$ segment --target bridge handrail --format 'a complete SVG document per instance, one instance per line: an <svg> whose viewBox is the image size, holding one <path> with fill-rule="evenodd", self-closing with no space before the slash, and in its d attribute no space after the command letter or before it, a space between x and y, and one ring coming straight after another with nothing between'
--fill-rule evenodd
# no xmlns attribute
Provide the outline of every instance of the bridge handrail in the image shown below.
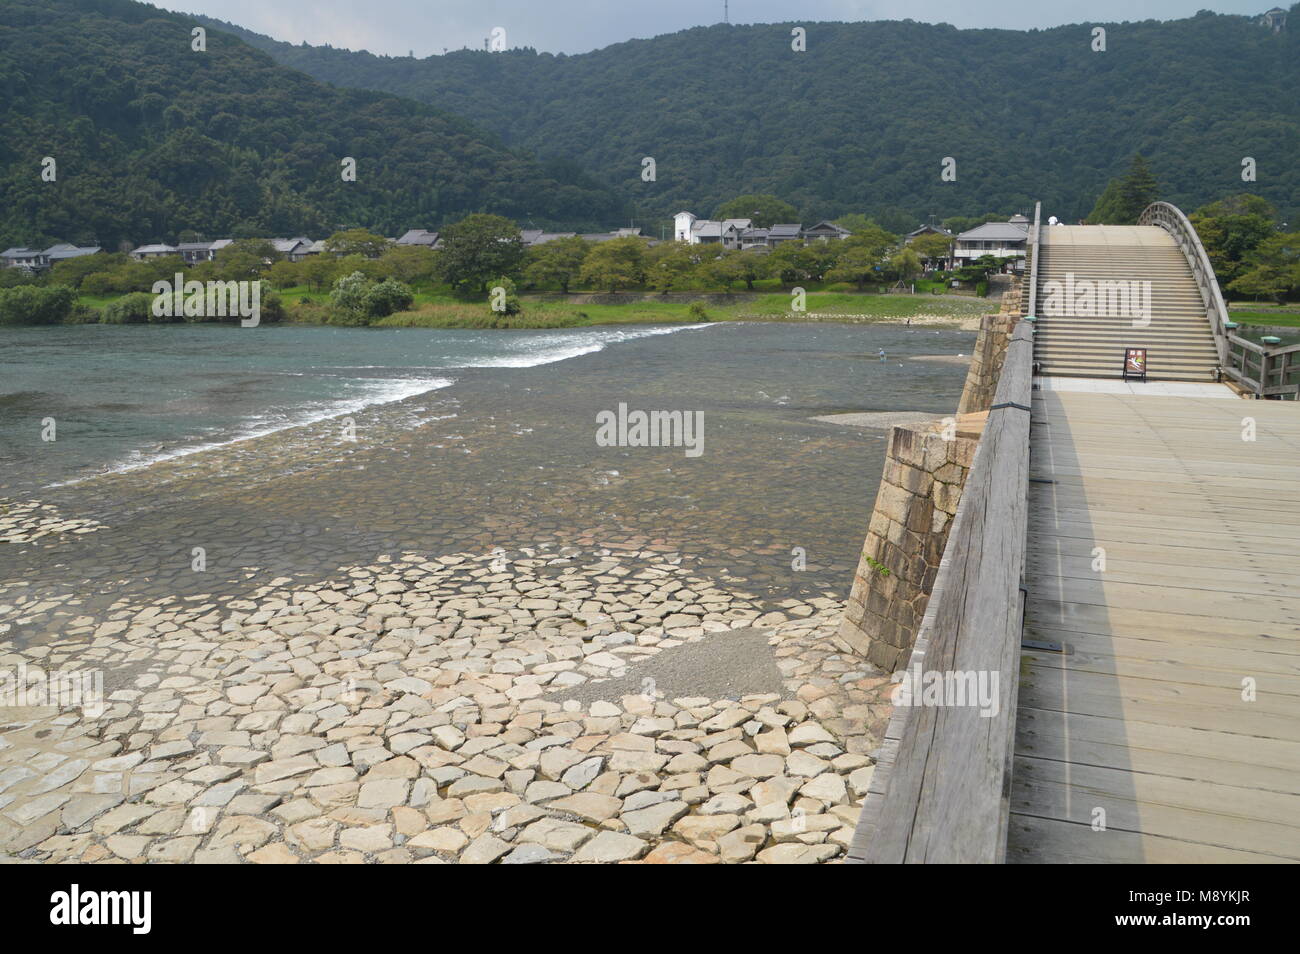
<svg viewBox="0 0 1300 954"><path fill-rule="evenodd" d="M1030 257L1029 291L1027 301L1027 309L1024 314L1032 316L1037 316L1037 279L1039 264L1041 201L1035 203L1034 219L1028 238L1027 246Z"/></svg>
<svg viewBox="0 0 1300 954"><path fill-rule="evenodd" d="M973 460L905 676L919 696L918 673L983 674L997 710L985 717L975 705L938 706L898 704L890 721L847 860L862 863L944 862L961 863L998 863L1005 860L1018 682L1023 604L1021 590L1026 548L1029 442L1033 344L1031 323L1021 320L1012 332L991 410Z"/></svg>
<svg viewBox="0 0 1300 954"><path fill-rule="evenodd" d="M1201 293L1214 338L1220 365L1226 364L1227 355L1226 324L1230 319L1213 267L1196 230L1184 213L1171 203L1158 201L1149 205L1140 215L1138 224L1158 226L1171 233L1178 242L1191 267Z"/></svg>
<svg viewBox="0 0 1300 954"><path fill-rule="evenodd" d="M1255 393L1256 397L1292 395L1300 400L1300 385L1288 383L1288 379L1298 365L1290 362L1291 355L1300 355L1300 344L1281 346L1271 346L1253 342L1229 332L1226 337L1228 351L1222 367L1225 375ZM1270 383L1273 376L1278 379L1276 385ZM1241 347L1240 355L1235 351L1235 347Z"/></svg>

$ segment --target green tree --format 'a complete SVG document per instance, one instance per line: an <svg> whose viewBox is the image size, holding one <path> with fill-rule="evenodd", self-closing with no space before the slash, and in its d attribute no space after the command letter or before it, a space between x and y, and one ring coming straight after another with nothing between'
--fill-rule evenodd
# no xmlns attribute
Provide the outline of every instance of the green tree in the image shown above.
<svg viewBox="0 0 1300 954"><path fill-rule="evenodd" d="M299 264L299 274L310 290L319 290L333 284L341 271L337 259L328 255L316 254L308 257Z"/></svg>
<svg viewBox="0 0 1300 954"><path fill-rule="evenodd" d="M1243 294L1270 298L1280 303L1289 296L1300 292L1300 232L1274 234L1260 242L1247 258L1247 270L1228 286L1233 291Z"/></svg>
<svg viewBox="0 0 1300 954"><path fill-rule="evenodd" d="M145 292L131 292L105 305L101 312L101 322L110 324L143 323L148 322L152 315L153 294Z"/></svg>
<svg viewBox="0 0 1300 954"><path fill-rule="evenodd" d="M685 280L693 271L698 263L698 246L690 246L677 242L664 242L646 250L643 265L646 285L660 294L665 294L674 288L681 286Z"/></svg>
<svg viewBox="0 0 1300 954"><path fill-rule="evenodd" d="M272 286L281 289L297 285L302 281L302 274L301 263L293 263L286 260L276 261L267 271L266 276Z"/></svg>
<svg viewBox="0 0 1300 954"><path fill-rule="evenodd" d="M900 281L907 282L922 272L922 263L919 255L911 247L904 247L893 254L889 260L889 269Z"/></svg>
<svg viewBox="0 0 1300 954"><path fill-rule="evenodd" d="M611 295L621 287L639 284L644 278L645 242L633 236L611 240L597 244L590 252L581 270L581 280L594 286L608 288Z"/></svg>
<svg viewBox="0 0 1300 954"><path fill-rule="evenodd" d="M488 279L500 276L514 277L518 275L524 259L524 250L520 230L514 222L501 216L479 213L470 216L446 228L442 234L442 246L438 258L439 270L443 279L459 290L473 289L480 293L486 290Z"/></svg>
<svg viewBox="0 0 1300 954"><path fill-rule="evenodd" d="M735 258L737 272L741 280L745 281L748 290L753 291L755 281L766 277L770 272L771 266L767 252L754 249L748 249L740 251Z"/></svg>
<svg viewBox="0 0 1300 954"><path fill-rule="evenodd" d="M798 258L811 279L815 281L822 281L830 270L834 267L846 249L844 241L814 241L799 249Z"/></svg>
<svg viewBox="0 0 1300 954"><path fill-rule="evenodd" d="M333 311L332 318L342 324L365 324L369 314L368 294L375 285L360 270L338 278L330 294Z"/></svg>
<svg viewBox="0 0 1300 954"><path fill-rule="evenodd" d="M580 237L573 236L553 240L534 246L527 250L524 277L531 284L535 286L554 284L559 286L562 292L568 294L571 284L578 278L591 245Z"/></svg>
<svg viewBox="0 0 1300 954"><path fill-rule="evenodd" d="M722 289L729 294L733 285L742 280L741 268L739 258L742 253L736 250L716 249L716 254L707 254L696 269L696 273L705 284ZM712 246L710 252L714 251Z"/></svg>
<svg viewBox="0 0 1300 954"><path fill-rule="evenodd" d="M340 256L359 255L369 258L377 258L389 250L391 244L387 238L360 228L356 228L336 232L324 241L324 247L327 252Z"/></svg>
<svg viewBox="0 0 1300 954"><path fill-rule="evenodd" d="M41 287L27 285L0 290L0 325L35 324L55 324L64 321L71 313L76 300L76 293L71 287L64 285Z"/></svg>
<svg viewBox="0 0 1300 954"><path fill-rule="evenodd" d="M1158 198L1158 185L1143 156L1139 153L1134 155L1124 176L1110 181L1087 218L1088 224L1136 225L1143 210Z"/></svg>
<svg viewBox="0 0 1300 954"><path fill-rule="evenodd" d="M389 270L380 259L374 259L355 254L335 259L336 275L347 275L353 272L360 272L368 279L372 281L379 281L389 276Z"/></svg>
<svg viewBox="0 0 1300 954"><path fill-rule="evenodd" d="M795 223L800 221L797 209L792 205L771 194L750 194L737 197L721 204L714 211L713 218L719 220L731 218L748 218L753 220L754 227L767 228L776 223Z"/></svg>
<svg viewBox="0 0 1300 954"><path fill-rule="evenodd" d="M1131 216L1133 223L1137 221L1143 210L1158 199L1158 184L1144 157L1139 153L1134 156L1121 187L1121 197L1126 209Z"/></svg>
<svg viewBox="0 0 1300 954"><path fill-rule="evenodd" d="M786 242L775 247L769 254L769 273L777 276L783 284L790 285L811 278L808 261L805 255L803 246L796 242Z"/></svg>
<svg viewBox="0 0 1300 954"><path fill-rule="evenodd" d="M834 219L834 223L853 232L879 227L878 223L873 219L861 213L850 213Z"/></svg>
<svg viewBox="0 0 1300 954"><path fill-rule="evenodd" d="M439 253L425 246L413 245L401 246L393 245L383 254L380 261L392 277L404 283L431 282L437 278L437 257Z"/></svg>
<svg viewBox="0 0 1300 954"><path fill-rule="evenodd" d="M1195 228L1221 284L1226 288L1247 270L1246 259L1264 240L1275 234L1276 213L1272 205L1261 197L1249 194L1239 194L1213 202L1191 213L1189 219Z"/></svg>
<svg viewBox="0 0 1300 954"><path fill-rule="evenodd" d="M898 236L876 225L872 224L867 227L861 229L839 243L843 249L861 247L869 249L878 255L883 255L885 251L897 244Z"/></svg>
<svg viewBox="0 0 1300 954"><path fill-rule="evenodd" d="M216 264L222 280L246 280L255 279L279 257L272 243L264 239L238 239L217 253Z"/></svg>
<svg viewBox="0 0 1300 954"><path fill-rule="evenodd" d="M414 296L410 287L390 277L371 286L364 294L363 302L366 313L372 317L383 317L393 313L409 309L413 303Z"/></svg>
<svg viewBox="0 0 1300 954"><path fill-rule="evenodd" d="M100 274L120 267L130 261L124 253L106 254L102 252L59 261L50 269L50 281L79 288L86 277L93 274Z"/></svg>
<svg viewBox="0 0 1300 954"><path fill-rule="evenodd" d="M913 239L909 246L923 262L928 263L947 259L951 255L952 247L952 239L948 236L935 233L925 233Z"/></svg>
<svg viewBox="0 0 1300 954"><path fill-rule="evenodd" d="M856 283L860 291L865 289L867 282L880 282L883 250L865 244L846 247L833 269L827 275L833 281L848 281Z"/></svg>

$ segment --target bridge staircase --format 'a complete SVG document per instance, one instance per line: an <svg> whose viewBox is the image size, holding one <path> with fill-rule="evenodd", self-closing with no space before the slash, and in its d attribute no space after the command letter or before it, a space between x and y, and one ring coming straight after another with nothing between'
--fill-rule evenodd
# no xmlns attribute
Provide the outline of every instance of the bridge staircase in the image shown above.
<svg viewBox="0 0 1300 954"><path fill-rule="evenodd" d="M1213 381L1219 356L1205 302L1192 268L1172 233L1155 225L1126 226L1054 226L1040 228L1034 356L1040 375L1117 378L1122 375L1126 347L1147 348L1148 380ZM1090 286L1095 293L1091 303L1083 293Z"/></svg>

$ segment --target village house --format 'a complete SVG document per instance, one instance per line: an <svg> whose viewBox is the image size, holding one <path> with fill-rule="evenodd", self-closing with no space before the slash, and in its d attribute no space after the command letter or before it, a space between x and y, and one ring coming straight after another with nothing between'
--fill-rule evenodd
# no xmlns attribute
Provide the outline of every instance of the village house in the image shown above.
<svg viewBox="0 0 1300 954"><path fill-rule="evenodd" d="M307 255L312 254L311 249L314 243L310 239L303 237L297 237L288 239L278 238L272 239L271 243L277 252L286 260L290 262L298 262L303 260Z"/></svg>
<svg viewBox="0 0 1300 954"><path fill-rule="evenodd" d="M944 236L950 239L952 238L952 233L940 227L928 224L925 224L907 233L903 238L903 245L909 245L915 239L925 235L935 234Z"/></svg>
<svg viewBox="0 0 1300 954"><path fill-rule="evenodd" d="M233 244L235 240L226 238L208 242L182 242L175 246L162 243L140 246L129 253L130 257L138 261L177 255L188 265L196 265L217 260L219 253ZM300 262L309 256L323 251L323 241L313 241L304 237L268 239L278 256L290 262Z"/></svg>
<svg viewBox="0 0 1300 954"><path fill-rule="evenodd" d="M559 239L575 237L577 232L547 232L541 229L524 229L521 233L524 247L531 247Z"/></svg>
<svg viewBox="0 0 1300 954"><path fill-rule="evenodd" d="M803 240L803 228L801 224L795 223L786 223L784 224L773 224L768 230L767 242L768 246L774 248L780 245Z"/></svg>
<svg viewBox="0 0 1300 954"><path fill-rule="evenodd" d="M6 267L23 268L30 270L34 270L40 267L42 251L24 247L11 247L0 254L0 260Z"/></svg>
<svg viewBox="0 0 1300 954"><path fill-rule="evenodd" d="M192 265L213 260L212 242L196 242L186 243L182 242L177 247L182 258L186 264Z"/></svg>
<svg viewBox="0 0 1300 954"><path fill-rule="evenodd" d="M800 223L777 223L768 228L756 228L750 218L738 218L719 220L700 219L687 210L674 214L674 240L688 244L718 244L731 249L749 249L772 248L785 243L848 238L852 232L830 221L822 221L806 229Z"/></svg>
<svg viewBox="0 0 1300 954"><path fill-rule="evenodd" d="M43 262L45 266L51 267L61 261L99 253L102 249L98 246L89 246L81 247L66 243L56 243L42 253Z"/></svg>
<svg viewBox="0 0 1300 954"><path fill-rule="evenodd" d="M674 215L674 240L692 245L707 244L720 244L728 248L742 248L744 233L752 228L752 221L748 219L728 219L720 221L716 220L700 219L690 212L682 211Z"/></svg>
<svg viewBox="0 0 1300 954"><path fill-rule="evenodd" d="M39 250L22 247L16 247L0 252L0 267L22 268L32 272L51 267L60 261L101 252L100 246L89 246L81 247L66 243L57 243L44 250Z"/></svg>
<svg viewBox="0 0 1300 954"><path fill-rule="evenodd" d="M841 240L847 238L853 233L849 230L829 221L822 221L803 231L804 238L809 241L814 240L826 241L831 240Z"/></svg>
<svg viewBox="0 0 1300 954"><path fill-rule="evenodd" d="M421 229L411 229L395 240L395 245L402 246L415 246L436 249L441 245L440 233Z"/></svg>
<svg viewBox="0 0 1300 954"><path fill-rule="evenodd" d="M149 259L179 255L179 248L172 245L160 243L140 246L129 252L129 256L136 261L143 261Z"/></svg>
<svg viewBox="0 0 1300 954"><path fill-rule="evenodd" d="M620 238L633 237L641 237L641 229L638 227L629 227L616 229L606 233L585 233L580 237L589 242L599 243L609 241Z"/></svg>
<svg viewBox="0 0 1300 954"><path fill-rule="evenodd" d="M1022 258L1026 253L1029 221L1024 215L1014 215L1006 222L989 222L957 235L954 241L953 256L957 265L969 263L983 256L1006 257L1018 256Z"/></svg>
<svg viewBox="0 0 1300 954"><path fill-rule="evenodd" d="M1274 7L1256 18L1255 22L1273 33L1281 33L1286 30L1287 12L1279 7Z"/></svg>

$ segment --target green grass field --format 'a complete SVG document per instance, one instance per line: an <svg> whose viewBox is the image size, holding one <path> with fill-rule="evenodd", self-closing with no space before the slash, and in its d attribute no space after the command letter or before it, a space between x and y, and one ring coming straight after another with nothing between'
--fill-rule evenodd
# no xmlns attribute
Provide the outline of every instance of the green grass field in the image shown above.
<svg viewBox="0 0 1300 954"><path fill-rule="evenodd" d="M1282 327L1300 327L1300 309L1288 308L1261 308L1256 306L1249 310L1230 308L1230 316L1232 320L1245 324L1268 325Z"/></svg>
<svg viewBox="0 0 1300 954"><path fill-rule="evenodd" d="M392 327L546 328L635 323L693 323L703 319L691 312L691 303L649 300L618 304L574 303L522 296L522 313L512 316L496 316L482 305L444 299L420 302L418 295L415 308L374 321L371 326ZM715 295L703 303L706 321L749 320L784 321L821 320L890 321L921 316L948 317L955 322L996 310L987 300L946 296L853 294L849 293L808 294L805 313L793 313L789 294L779 293L727 301L727 296Z"/></svg>
<svg viewBox="0 0 1300 954"><path fill-rule="evenodd" d="M513 328L556 328L611 324L654 323L692 323L700 321L892 321L920 317L958 321L996 311L996 303L967 296L923 294L907 295L857 293L842 285L829 285L825 291L808 288L804 312L793 312L790 292L779 289L731 295L700 293L699 302L705 310L704 318L691 311L693 302L667 301L654 298L617 303L578 302L553 293L521 295L522 313L511 316L494 315L483 302L460 299L444 287L416 287L412 308L371 322L372 327ZM329 322L329 292L296 286L276 290L290 322L318 324ZM121 296L117 295L80 295L79 303L99 310Z"/></svg>

